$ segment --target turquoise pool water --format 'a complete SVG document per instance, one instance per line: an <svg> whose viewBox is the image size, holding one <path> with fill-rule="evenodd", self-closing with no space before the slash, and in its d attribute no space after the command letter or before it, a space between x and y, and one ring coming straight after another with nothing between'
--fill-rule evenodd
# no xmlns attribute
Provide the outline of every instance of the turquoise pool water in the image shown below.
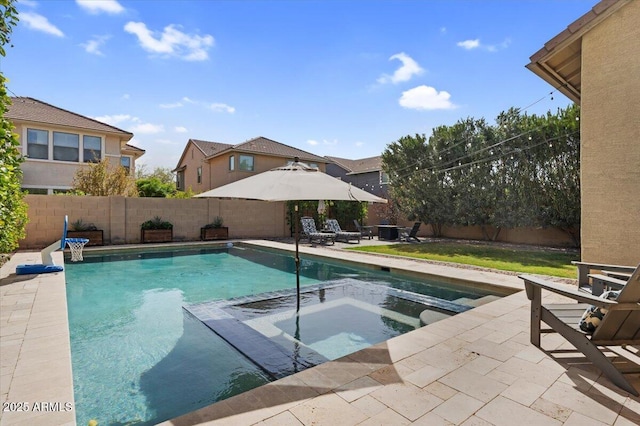
<svg viewBox="0 0 640 426"><path fill-rule="evenodd" d="M239 247L226 249L195 249L170 252L140 253L95 256L85 253L85 262L65 264L77 422L82 425L95 418L102 425L133 424L155 424L269 382L273 377L245 357L201 322L183 310L183 305L226 299L295 288L294 262L290 255ZM310 286L346 278L361 280L406 291L435 295L446 300L470 300L482 297L485 293L395 277L385 274L303 259L301 285ZM332 346L326 344L327 339L339 345L353 337L353 333L317 334L303 329L303 336L311 347L318 344L325 352ZM290 320L275 318L271 324L295 335ZM340 305L327 312L349 315ZM371 313L363 311L359 314L365 322L370 321ZM309 317L321 322L321 312L312 312ZM408 326L394 335L413 328ZM246 312L257 312L254 307Z"/></svg>

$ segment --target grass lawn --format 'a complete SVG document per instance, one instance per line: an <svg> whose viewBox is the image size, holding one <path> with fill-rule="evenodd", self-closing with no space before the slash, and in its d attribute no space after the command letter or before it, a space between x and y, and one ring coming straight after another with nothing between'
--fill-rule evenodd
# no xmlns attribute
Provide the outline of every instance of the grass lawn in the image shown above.
<svg viewBox="0 0 640 426"><path fill-rule="evenodd" d="M513 247L509 247L477 243L439 242L425 242L418 244L399 244L379 246L371 246L353 247L348 249L365 252L385 254L472 265L500 270L534 274L538 274L576 279L577 275L576 267L571 264L571 260L579 260L579 253L548 249Z"/></svg>

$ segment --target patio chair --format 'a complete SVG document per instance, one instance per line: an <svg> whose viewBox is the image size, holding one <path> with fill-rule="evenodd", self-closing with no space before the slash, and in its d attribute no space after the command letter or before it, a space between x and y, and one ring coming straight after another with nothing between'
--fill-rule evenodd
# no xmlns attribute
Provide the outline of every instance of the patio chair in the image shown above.
<svg viewBox="0 0 640 426"><path fill-rule="evenodd" d="M624 345L640 345L640 340L640 264L635 270L615 300L599 297L559 284L547 282L537 277L526 275L519 276L524 282L528 299L531 300L531 343L540 348L542 332L556 332L560 334L581 352L617 386L636 396L640 395L625 375L632 375L637 379L640 372L640 366L637 355L628 351ZM542 305L542 289L568 297L580 303L567 303ZM584 332L579 325L581 321L589 323L594 331ZM552 328L541 330L541 321ZM600 310L597 320L588 319ZM612 354L616 357L612 358L606 356Z"/></svg>
<svg viewBox="0 0 640 426"><path fill-rule="evenodd" d="M302 235L307 237L310 244L315 240L319 241L321 243L326 243L327 241L331 241L333 245L335 241L336 234L331 232L319 232L316 227L314 219L311 217L301 217L302 229Z"/></svg>
<svg viewBox="0 0 640 426"><path fill-rule="evenodd" d="M420 241L417 237L417 233L421 225L421 222L415 222L412 228L405 228L400 230L400 240L403 240L409 242L413 241L420 242Z"/></svg>
<svg viewBox="0 0 640 426"><path fill-rule="evenodd" d="M343 231L340 226L338 221L335 219L327 219L326 224L329 229L330 230L335 233L335 240L341 239L345 239L343 240L348 243L351 240L357 240L357 243L360 243L361 236L360 232L355 232Z"/></svg>
<svg viewBox="0 0 640 426"><path fill-rule="evenodd" d="M357 219L354 219L354 224L358 232L360 232L361 238L367 237L369 240L373 238L373 230L374 226L368 226L360 225L360 224Z"/></svg>
<svg viewBox="0 0 640 426"><path fill-rule="evenodd" d="M624 285L635 268L634 266L618 265L595 263L576 261L572 261L572 264L576 265L577 269L578 286L581 290L589 292L594 295L598 296L606 289L619 289ZM590 273L597 271L602 273ZM619 279L624 276L623 280Z"/></svg>

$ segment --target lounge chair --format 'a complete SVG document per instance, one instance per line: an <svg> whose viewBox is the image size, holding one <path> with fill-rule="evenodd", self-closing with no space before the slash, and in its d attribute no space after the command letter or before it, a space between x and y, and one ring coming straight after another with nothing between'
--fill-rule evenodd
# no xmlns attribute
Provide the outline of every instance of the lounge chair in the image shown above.
<svg viewBox="0 0 640 426"><path fill-rule="evenodd" d="M540 348L542 332L556 332L560 334L579 350L617 386L636 396L640 395L624 374L632 375L637 378L640 373L640 365L636 354L631 354L624 345L640 345L640 264L620 292L616 300L599 297L559 284L547 282L537 277L526 275L519 276L524 280L527 298L531 301L531 343ZM601 321L591 334L580 329L579 322L586 316L585 311L594 307L608 310L600 313ZM563 295L581 303L557 304L542 305L542 289ZM541 330L541 321L550 326L552 330ZM612 360L605 353L618 355Z"/></svg>
<svg viewBox="0 0 640 426"><path fill-rule="evenodd" d="M354 219L354 224L358 232L360 232L361 238L367 237L369 240L373 238L373 230L374 226L368 226L360 225L360 224L357 219Z"/></svg>
<svg viewBox="0 0 640 426"><path fill-rule="evenodd" d="M323 244L329 241L333 244L335 241L336 234L328 232L319 232L316 227L314 219L311 217L301 217L302 229L302 235L307 237L310 244L315 240L316 240Z"/></svg>
<svg viewBox="0 0 640 426"><path fill-rule="evenodd" d="M603 280L598 280L604 276L604 274L599 274L591 273L596 271L600 272L605 271L609 274L618 273L625 273L629 274L633 272L635 268L634 266L616 265L575 261L570 262L577 266L577 273L578 287L582 290L591 293L596 296L600 295L607 286Z"/></svg>
<svg viewBox="0 0 640 426"><path fill-rule="evenodd" d="M412 228L405 228L400 230L400 240L403 240L409 242L413 241L420 242L420 241L417 237L417 233L421 225L421 222L415 222Z"/></svg>
<svg viewBox="0 0 640 426"><path fill-rule="evenodd" d="M351 240L356 240L359 244L361 236L360 232L355 232L343 231L340 226L338 221L335 219L327 219L326 224L329 230L335 233L335 240L342 239L347 243Z"/></svg>

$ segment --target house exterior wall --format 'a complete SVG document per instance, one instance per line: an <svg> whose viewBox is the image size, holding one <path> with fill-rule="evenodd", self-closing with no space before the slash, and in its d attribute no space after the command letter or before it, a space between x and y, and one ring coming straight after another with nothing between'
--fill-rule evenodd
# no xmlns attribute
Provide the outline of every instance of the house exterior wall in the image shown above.
<svg viewBox="0 0 640 426"><path fill-rule="evenodd" d="M27 189L46 189L50 191L57 190L66 190L71 188L75 174L78 170L88 166L83 160L83 150L82 139L84 135L101 137L102 141L101 150L101 158L109 158L112 164L120 164L122 142L119 137L98 132L86 131L74 128L45 125L38 123L14 122L14 131L18 136L20 144L19 150L25 158L25 162L21 166L23 173L22 188ZM53 160L52 135L54 131L75 134L79 135L79 162ZM45 130L49 132L49 159L32 159L28 157L27 136L27 129ZM135 157L131 155L131 173L135 172Z"/></svg>
<svg viewBox="0 0 640 426"><path fill-rule="evenodd" d="M210 181L208 178L209 187L202 190L207 190L219 187L272 169L277 167L281 167L287 164L288 158L233 151L208 159L208 166ZM254 158L254 171L247 171L239 170L239 159L240 155L252 155ZM229 170L229 158L232 154L235 158L235 171ZM320 163L318 166L320 170L324 172L326 168L326 164Z"/></svg>
<svg viewBox="0 0 640 426"><path fill-rule="evenodd" d="M640 25L640 1L631 1L583 36L582 52L581 125L581 200L582 216L581 221L582 261L635 265L640 263L640 124Z"/></svg>
<svg viewBox="0 0 640 426"><path fill-rule="evenodd" d="M61 238L64 215L68 216L70 224L80 219L86 223L92 223L103 230L105 244L140 243L140 226L144 222L158 216L174 224L173 235L174 241L199 241L201 227L210 222L217 216L221 216L229 230L229 238L263 238L284 237L288 236L288 227L286 223L285 203L247 200L224 200L201 198L186 199L107 197L81 196L28 195L24 198L28 205L29 222L26 228L26 238L19 242L19 249L41 249Z"/></svg>
<svg viewBox="0 0 640 426"><path fill-rule="evenodd" d="M189 143L187 150L180 164L180 167L186 166L183 176L184 180L184 190L188 190L189 188L196 193L204 192L209 189L208 186L210 170L209 164L205 160L205 156L203 152L193 144ZM197 171L198 167L202 167L202 179L201 183L197 183Z"/></svg>

